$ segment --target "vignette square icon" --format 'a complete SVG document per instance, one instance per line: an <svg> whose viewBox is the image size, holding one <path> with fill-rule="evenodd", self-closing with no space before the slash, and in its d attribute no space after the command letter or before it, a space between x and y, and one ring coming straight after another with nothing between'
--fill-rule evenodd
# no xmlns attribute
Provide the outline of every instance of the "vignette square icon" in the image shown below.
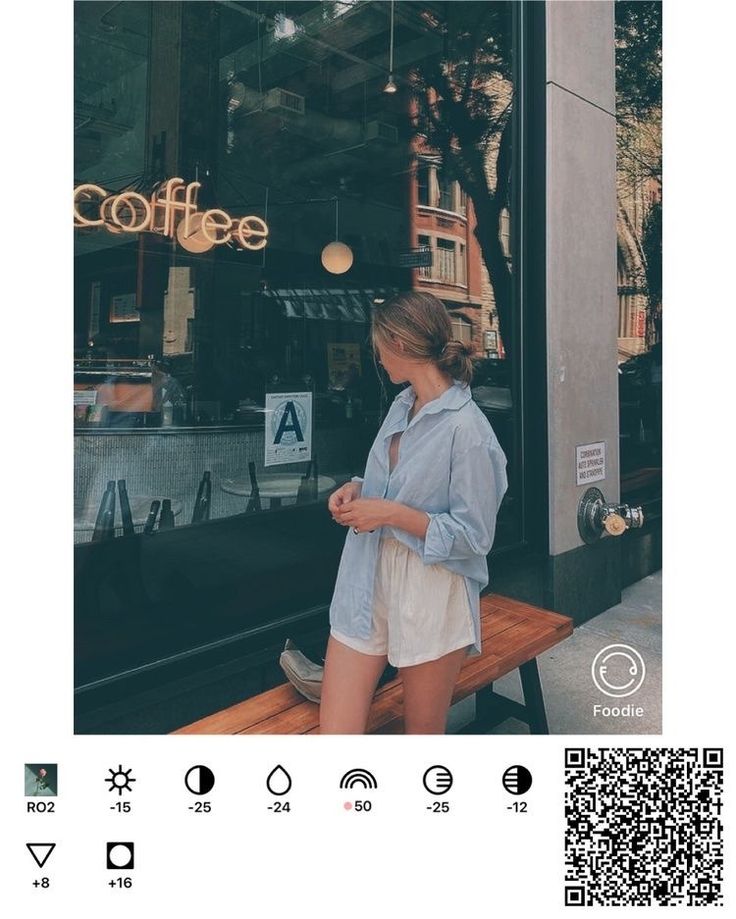
<svg viewBox="0 0 736 919"><path fill-rule="evenodd" d="M134 868L134 842L106 842L106 865L108 870L130 870Z"/></svg>

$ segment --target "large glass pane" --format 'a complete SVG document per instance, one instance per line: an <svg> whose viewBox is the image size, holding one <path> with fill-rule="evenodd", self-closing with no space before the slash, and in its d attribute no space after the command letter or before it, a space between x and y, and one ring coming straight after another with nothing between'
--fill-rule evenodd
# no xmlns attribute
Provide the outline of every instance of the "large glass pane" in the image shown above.
<svg viewBox="0 0 736 919"><path fill-rule="evenodd" d="M76 3L77 241L75 281L75 539L80 549L78 587L92 630L80 681L226 635L242 625L243 608L267 621L276 608L292 611L329 602L329 579L311 586L283 574L298 569L311 575L339 556L339 547L315 541L299 513L312 506L321 512L332 489L364 470L365 458L396 390L377 364L369 341L373 305L398 291L414 288L434 292L452 314L457 337L475 345L474 399L490 420L509 459L509 489L499 516L495 550L522 543L520 306L515 274L520 237L514 222L518 191L514 141L517 117L515 38L518 9L510 2L394 3L381 2ZM147 618L145 649L118 630L114 611ZM260 585L272 565L274 598Z"/></svg>
<svg viewBox="0 0 736 919"><path fill-rule="evenodd" d="M616 2L617 153L617 195L618 333L621 500L644 508L645 519L652 521L661 514L662 480L662 158L661 111L661 3Z"/></svg>
<svg viewBox="0 0 736 919"><path fill-rule="evenodd" d="M516 447L511 350L513 293L511 259L503 250L501 208L508 203L512 179L508 157L499 173L499 151L510 146L513 105L509 3L395 4L393 76L399 91L389 94L390 3L293 3L243 2L185 5L177 16L163 4L76 4L77 160L78 210L89 223L77 232L75 410L78 439L77 541L91 539L102 496L110 478L124 478L135 499L134 529L140 531L155 499L171 501L176 525L191 524L204 473L209 472L209 519L324 497L345 478L359 472L392 391L375 364L368 338L372 305L392 292L413 287L429 289L465 317L477 349L476 397L496 427L512 461ZM187 187L200 210L217 208L216 222L254 215L269 227L263 248L239 245L234 231L214 231L216 244L172 238L128 232L150 200L162 223L169 218L163 202L172 171L182 175L171 219L181 224ZM302 393L291 405L309 429L286 431L278 450L263 425L281 392ZM420 210L434 186L443 215ZM307 463L287 443L308 436ZM152 79L148 95L149 37L154 28ZM180 40L181 64L166 54ZM460 210L460 188L469 201L467 214ZM519 527L501 528L500 544ZM496 350L485 347L493 331ZM512 487L505 515L515 503Z"/></svg>

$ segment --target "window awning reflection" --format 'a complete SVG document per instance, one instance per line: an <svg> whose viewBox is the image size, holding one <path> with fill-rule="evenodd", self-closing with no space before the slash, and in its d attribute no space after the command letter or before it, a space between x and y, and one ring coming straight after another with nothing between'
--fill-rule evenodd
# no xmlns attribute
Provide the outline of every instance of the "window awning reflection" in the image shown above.
<svg viewBox="0 0 736 919"><path fill-rule="evenodd" d="M375 301L385 299L393 294L394 290L380 289L355 289L282 288L263 291L263 296L274 301L280 308L285 318L340 320L344 321L366 323L370 321L371 311Z"/></svg>

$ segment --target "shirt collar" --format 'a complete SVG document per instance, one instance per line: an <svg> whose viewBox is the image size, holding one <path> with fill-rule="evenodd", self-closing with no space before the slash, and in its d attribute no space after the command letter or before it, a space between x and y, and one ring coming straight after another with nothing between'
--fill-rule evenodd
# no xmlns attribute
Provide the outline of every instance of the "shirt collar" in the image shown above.
<svg viewBox="0 0 736 919"><path fill-rule="evenodd" d="M412 422L421 415L435 413L445 409L454 410L458 409L471 399L471 393L470 386L463 383L459 380L453 378L453 384L436 398L425 404L416 415L412 418ZM415 391L411 384L402 390L396 398L404 405L407 413L415 398Z"/></svg>

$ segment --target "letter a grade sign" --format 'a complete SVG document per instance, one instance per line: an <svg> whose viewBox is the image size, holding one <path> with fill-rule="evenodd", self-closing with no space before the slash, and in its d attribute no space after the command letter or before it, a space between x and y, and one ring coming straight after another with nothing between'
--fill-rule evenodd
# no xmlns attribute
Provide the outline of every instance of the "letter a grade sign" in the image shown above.
<svg viewBox="0 0 736 919"><path fill-rule="evenodd" d="M312 460L312 432L313 408L311 392L266 392L265 411L265 466Z"/></svg>

